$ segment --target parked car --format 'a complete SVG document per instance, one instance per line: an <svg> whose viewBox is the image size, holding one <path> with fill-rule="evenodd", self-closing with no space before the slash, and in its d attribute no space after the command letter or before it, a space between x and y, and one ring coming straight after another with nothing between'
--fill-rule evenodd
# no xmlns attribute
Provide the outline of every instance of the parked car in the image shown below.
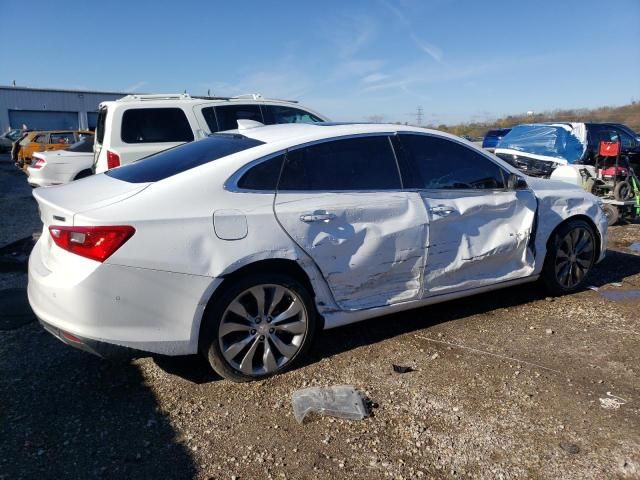
<svg viewBox="0 0 640 480"><path fill-rule="evenodd" d="M24 170L30 165L33 154L37 152L65 149L69 147L86 136L93 135L93 132L80 130L58 130L54 131L33 131L29 132L19 140L15 153L17 167Z"/></svg>
<svg viewBox="0 0 640 480"><path fill-rule="evenodd" d="M284 371L304 355L317 331L392 313L540 279L554 295L579 291L594 264L605 256L608 223L595 197L571 184L527 177L497 157L450 134L407 126L372 124L275 125L252 128L246 126L234 132L216 134L81 181L34 191L45 227L30 256L28 294L31 307L46 329L65 343L106 357L125 348L170 355L204 353L216 372L235 381L253 380Z"/></svg>
<svg viewBox="0 0 640 480"><path fill-rule="evenodd" d="M35 152L32 157L33 161L27 170L29 184L34 187L49 186L63 184L92 175L94 135L87 135L81 140L75 143L65 150L60 150L45 152Z"/></svg>
<svg viewBox="0 0 640 480"><path fill-rule="evenodd" d="M490 130L486 133L482 142L482 148L487 150L493 152L495 148L498 143L504 136L510 132L511 128L504 128L498 129Z"/></svg>
<svg viewBox="0 0 640 480"><path fill-rule="evenodd" d="M0 136L0 152L10 152L13 144L17 139L21 137L23 133L23 129L11 129Z"/></svg>
<svg viewBox="0 0 640 480"><path fill-rule="evenodd" d="M192 97L186 93L177 95L130 95L115 101L104 102L100 104L96 130L96 139L94 160L96 173L100 173L119 166L128 164L154 153L188 142L205 137L211 133L237 128L237 120L242 119L255 121L265 124L294 123L309 123L326 121L327 118L293 101L264 99L261 95L255 94L236 97Z"/></svg>
<svg viewBox="0 0 640 480"><path fill-rule="evenodd" d="M619 135L621 143L621 155L627 159L632 167L638 168L640 164L640 142L615 124L597 123L558 122L558 123L523 124L515 127L499 142L495 150L496 155L529 175L544 177L549 177L558 166L571 164L594 165L599 143L605 134L608 139L612 130Z"/></svg>

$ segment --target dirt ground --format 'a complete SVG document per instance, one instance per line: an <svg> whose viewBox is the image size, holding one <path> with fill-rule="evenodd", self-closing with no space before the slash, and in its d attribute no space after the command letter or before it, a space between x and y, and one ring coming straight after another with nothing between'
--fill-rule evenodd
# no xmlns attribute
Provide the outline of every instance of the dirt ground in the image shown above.
<svg viewBox="0 0 640 480"><path fill-rule="evenodd" d="M0 255L0 479L67 478L177 478L219 479L308 478L410 478L566 478L585 479L640 478L640 252L628 248L640 239L639 223L611 228L607 259L596 267L588 283L593 287L571 296L551 298L535 285L526 285L378 319L326 332L319 337L307 362L292 372L261 382L236 384L216 378L204 361L196 357L141 359L113 365L62 344L39 327L26 301L26 274L21 264ZM301 387L353 384L379 406L362 422L321 417L299 426L292 415L291 394ZM24 176L0 156L0 247L42 229ZM410 373L393 373L392 364L413 367Z"/></svg>

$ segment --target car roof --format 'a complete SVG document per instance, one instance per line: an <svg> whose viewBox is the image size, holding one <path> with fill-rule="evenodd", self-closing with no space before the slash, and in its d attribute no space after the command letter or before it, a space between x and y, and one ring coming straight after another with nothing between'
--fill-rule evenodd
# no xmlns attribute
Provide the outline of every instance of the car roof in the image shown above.
<svg viewBox="0 0 640 480"><path fill-rule="evenodd" d="M417 127L393 124L321 122L317 123L295 123L260 126L252 128L238 129L219 133L237 133L260 141L268 144L279 143L300 144L304 142L336 137L365 134L405 132L412 133L431 133L460 140L459 138L444 132Z"/></svg>

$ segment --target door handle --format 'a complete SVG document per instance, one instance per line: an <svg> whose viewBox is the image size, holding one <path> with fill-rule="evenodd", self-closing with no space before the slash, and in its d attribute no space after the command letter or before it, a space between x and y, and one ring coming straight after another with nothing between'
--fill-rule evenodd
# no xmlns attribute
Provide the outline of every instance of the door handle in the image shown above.
<svg viewBox="0 0 640 480"><path fill-rule="evenodd" d="M456 211L453 207L452 207L441 205L437 206L436 206L429 209L432 214L437 215L444 217Z"/></svg>
<svg viewBox="0 0 640 480"><path fill-rule="evenodd" d="M336 218L336 214L323 211L319 211L311 213L300 215L300 220L306 223L317 222L328 222Z"/></svg>

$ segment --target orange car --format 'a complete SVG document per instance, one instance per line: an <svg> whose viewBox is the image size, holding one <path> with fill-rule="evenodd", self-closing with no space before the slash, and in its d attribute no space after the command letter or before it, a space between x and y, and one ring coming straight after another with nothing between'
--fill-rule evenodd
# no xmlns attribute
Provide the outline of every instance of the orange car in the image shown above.
<svg viewBox="0 0 640 480"><path fill-rule="evenodd" d="M27 133L18 143L17 147L17 152L13 152L17 167L24 170L31 164L31 156L36 152L65 149L74 143L89 135L93 135L93 132L80 130L57 130L53 131L32 131Z"/></svg>

